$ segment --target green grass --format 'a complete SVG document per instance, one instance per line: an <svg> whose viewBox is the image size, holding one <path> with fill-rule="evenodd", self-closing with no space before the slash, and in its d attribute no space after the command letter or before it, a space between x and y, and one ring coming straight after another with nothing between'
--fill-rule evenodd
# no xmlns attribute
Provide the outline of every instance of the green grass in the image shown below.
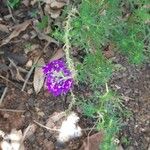
<svg viewBox="0 0 150 150"><path fill-rule="evenodd" d="M38 22L37 25L36 25L39 30L44 30L47 26L48 28L48 18L49 20L48 16L43 16L43 19L42 17L41 21Z"/></svg>
<svg viewBox="0 0 150 150"><path fill-rule="evenodd" d="M7 0L7 2L8 6L12 8L13 9L15 9L20 5L21 1L22 0Z"/></svg>

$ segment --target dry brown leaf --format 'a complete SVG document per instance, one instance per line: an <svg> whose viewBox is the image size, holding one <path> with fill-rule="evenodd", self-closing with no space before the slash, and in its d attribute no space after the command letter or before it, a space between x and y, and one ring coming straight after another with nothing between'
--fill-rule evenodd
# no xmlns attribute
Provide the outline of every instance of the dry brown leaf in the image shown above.
<svg viewBox="0 0 150 150"><path fill-rule="evenodd" d="M12 59L8 58L10 62L10 63L9 67L10 71L11 74L13 79L16 79L18 81L23 81L24 82L25 81L21 74L20 73L18 66L16 65Z"/></svg>
<svg viewBox="0 0 150 150"><path fill-rule="evenodd" d="M23 0L22 3L27 7L28 7L30 3L29 0Z"/></svg>
<svg viewBox="0 0 150 150"><path fill-rule="evenodd" d="M36 25L35 21L34 23L35 26L32 28L34 28L37 33L37 37L38 36L40 40L45 40L50 43L54 43L58 45L59 43L53 38L43 33L39 30L37 30L39 29L35 27L36 26Z"/></svg>
<svg viewBox="0 0 150 150"><path fill-rule="evenodd" d="M16 26L12 33L5 39L2 41L1 45L7 44L8 43L14 38L18 36L22 31L26 30L27 27L31 24L31 20L28 20Z"/></svg>
<svg viewBox="0 0 150 150"><path fill-rule="evenodd" d="M61 13L61 9L56 9L56 10L51 8L50 5L46 5L44 9L47 14L50 14L51 18L55 19L59 17Z"/></svg>
<svg viewBox="0 0 150 150"><path fill-rule="evenodd" d="M98 132L98 133L92 135L86 138L83 142L83 144L79 150L99 150L99 146L102 140L103 136L102 132Z"/></svg>
<svg viewBox="0 0 150 150"><path fill-rule="evenodd" d="M44 10L46 14L50 14L51 18L55 19L60 16L61 12L63 7L68 4L68 0L63 1L51 0L44 0L44 1L46 4Z"/></svg>
<svg viewBox="0 0 150 150"><path fill-rule="evenodd" d="M0 31L4 32L9 33L8 27L6 25L2 24L0 24Z"/></svg>
<svg viewBox="0 0 150 150"><path fill-rule="evenodd" d="M43 0L46 4L50 4L55 1L57 0Z"/></svg>
<svg viewBox="0 0 150 150"><path fill-rule="evenodd" d="M52 128L56 126L58 126L57 123L58 121L60 126L61 123L62 121L62 118L64 118L66 113L64 112L54 112L48 119L46 125L47 127ZM60 120L61 120L61 121L60 122Z"/></svg>
<svg viewBox="0 0 150 150"><path fill-rule="evenodd" d="M39 59L39 60L37 64L38 67L35 68L34 77L33 83L34 89L36 93L36 94L40 92L41 88L43 87L44 81L44 75L41 67L38 66L43 66L45 63L43 58Z"/></svg>
<svg viewBox="0 0 150 150"><path fill-rule="evenodd" d="M64 2L59 2L55 1L51 3L50 6L51 8L55 9L59 9L66 5Z"/></svg>
<svg viewBox="0 0 150 150"><path fill-rule="evenodd" d="M64 52L62 48L58 49L56 53L54 55L50 60L50 62L51 62L58 59L62 58L64 56Z"/></svg>

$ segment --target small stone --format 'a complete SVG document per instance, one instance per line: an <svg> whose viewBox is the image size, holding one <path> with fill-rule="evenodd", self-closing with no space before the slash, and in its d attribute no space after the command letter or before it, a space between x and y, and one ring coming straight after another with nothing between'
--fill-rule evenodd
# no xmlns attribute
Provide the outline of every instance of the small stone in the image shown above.
<svg viewBox="0 0 150 150"><path fill-rule="evenodd" d="M31 95L32 93L33 95L33 89L31 88L26 92Z"/></svg>
<svg viewBox="0 0 150 150"><path fill-rule="evenodd" d="M28 110L26 113L25 111L25 116L29 118L30 116L31 118L31 114Z"/></svg>

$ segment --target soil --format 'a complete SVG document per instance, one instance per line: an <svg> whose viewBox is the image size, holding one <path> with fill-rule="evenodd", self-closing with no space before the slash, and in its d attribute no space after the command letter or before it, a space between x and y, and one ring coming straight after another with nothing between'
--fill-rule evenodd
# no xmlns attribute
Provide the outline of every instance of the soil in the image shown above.
<svg viewBox="0 0 150 150"><path fill-rule="evenodd" d="M124 67L123 71L118 72L114 74L110 84L113 89L117 91L124 97L123 100L124 104L127 109L131 111L131 115L130 119L125 120L124 125L124 127L121 134L122 137L127 137L128 141L130 141L130 143L128 143L128 147L127 148L125 143L123 144L125 148L125 149L142 150L148 150L150 142L150 127L149 129L150 121L150 92L149 93L150 85L150 65L145 63L142 67L138 67L129 65L128 61L126 61L124 57L119 59L118 58L118 62Z"/></svg>
<svg viewBox="0 0 150 150"><path fill-rule="evenodd" d="M21 91L24 82L16 79L16 72L13 77L9 67L9 61L8 57L12 59L19 66L26 69L25 65L27 61L35 57L39 53L38 49L27 54L24 51L25 47L25 43L38 44L40 50L45 46L46 42L42 40L36 39L31 39L27 36L32 34L32 30L30 26L29 28L19 35L12 40L12 42L0 47L0 93L0 97L4 92L4 90L7 86L7 90L3 100L0 106L0 129L6 133L10 133L12 129L21 130L22 132L31 124L35 124L34 120L44 125L45 125L49 116L55 112L59 112L64 111L68 108L70 98L67 94L67 96L54 97L43 88L41 90L37 95L34 91L33 85L31 82L33 78L33 73L25 89L25 91ZM120 133L119 138L121 144L124 150L150 150L150 81L150 64L144 64L139 67L134 66L128 63L127 59L123 56L119 54L114 54L113 58L114 63L120 64L122 69L114 73L108 85L114 90L118 92L122 97L123 103L126 109L130 110L131 114L129 118L124 120L122 129ZM24 141L25 149L28 150L52 150L58 148L58 146L54 134L50 132L46 129L36 124L36 128L32 135L31 135ZM13 14L19 23L31 19L29 14L33 8L22 5L17 11L13 11ZM6 19L6 17L9 13L8 8L4 5L3 0L0 0L1 5L0 6L0 23L13 27L16 23L13 22L12 18ZM60 148L58 149L73 150L78 150L81 146L83 141L89 132L85 132L82 137L70 141L63 146L66 148ZM81 118L79 123L82 128L89 128L93 126L93 121L89 119L84 117L80 113ZM57 46L49 45L49 50L46 54L42 54L46 62L52 55L54 53L49 51L55 51ZM0 31L0 41L5 38L10 34ZM22 76L25 78L26 73L22 73ZM76 93L81 92L74 89ZM75 107L75 112L79 112ZM86 92L87 89L82 91ZM21 14L19 16L16 14Z"/></svg>

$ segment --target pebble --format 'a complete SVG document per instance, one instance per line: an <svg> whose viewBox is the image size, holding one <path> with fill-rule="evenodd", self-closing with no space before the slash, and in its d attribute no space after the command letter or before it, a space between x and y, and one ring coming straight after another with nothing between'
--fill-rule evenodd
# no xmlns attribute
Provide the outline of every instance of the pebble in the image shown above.
<svg viewBox="0 0 150 150"><path fill-rule="evenodd" d="M30 116L31 118L31 114L28 110L27 113L26 111L24 115L29 118Z"/></svg>

